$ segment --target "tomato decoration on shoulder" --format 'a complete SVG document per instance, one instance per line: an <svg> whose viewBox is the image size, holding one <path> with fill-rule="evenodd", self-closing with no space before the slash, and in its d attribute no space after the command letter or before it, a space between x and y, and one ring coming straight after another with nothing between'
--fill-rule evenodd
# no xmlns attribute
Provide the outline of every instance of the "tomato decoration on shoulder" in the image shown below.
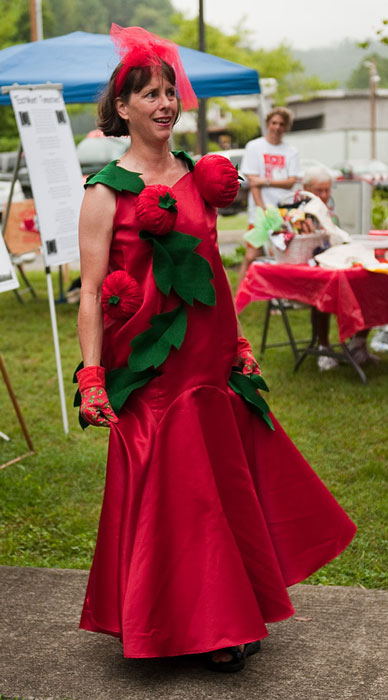
<svg viewBox="0 0 388 700"><path fill-rule="evenodd" d="M225 207L230 205L234 200L237 195L239 188L238 172L236 168L227 157L217 154L207 154L200 159L196 164L194 170L194 178L199 191L205 201L215 207Z"/></svg>

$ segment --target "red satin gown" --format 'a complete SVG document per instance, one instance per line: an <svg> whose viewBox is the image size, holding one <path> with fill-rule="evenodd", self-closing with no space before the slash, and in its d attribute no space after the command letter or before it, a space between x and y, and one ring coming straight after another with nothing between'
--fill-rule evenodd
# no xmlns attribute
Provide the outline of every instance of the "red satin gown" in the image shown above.
<svg viewBox="0 0 388 700"><path fill-rule="evenodd" d="M214 273L217 305L210 307L197 302L188 309L187 333L180 351L172 349L159 375L129 397L119 415L119 422L111 427L105 490L97 540L80 626L84 629L121 637L125 657L158 657L198 653L264 638L267 634L266 623L284 620L294 612L286 587L299 582L339 554L351 541L356 528L275 420L274 433L227 385L236 349L237 328L233 302L217 246L216 210L204 202L195 184L192 171L187 173L173 187L179 210L175 230L196 236L202 240L196 251L208 260ZM136 278L144 293L144 303L129 321L106 321L103 346L103 365L108 369L126 365L131 338L148 328L151 316L174 308L178 304L173 292L167 299L156 287L152 270L152 245L139 237L140 226L135 214L136 193L116 189L117 201L109 271L124 269Z"/></svg>

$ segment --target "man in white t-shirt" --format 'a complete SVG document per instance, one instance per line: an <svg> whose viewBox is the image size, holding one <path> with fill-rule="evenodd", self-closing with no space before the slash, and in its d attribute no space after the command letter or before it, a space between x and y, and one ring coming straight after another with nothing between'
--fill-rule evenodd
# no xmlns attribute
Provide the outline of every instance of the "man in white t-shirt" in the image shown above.
<svg viewBox="0 0 388 700"><path fill-rule="evenodd" d="M257 205L264 209L268 206L278 206L279 202L285 197L285 190L291 190L300 176L299 156L296 148L282 142L284 132L290 129L292 122L292 114L286 107L275 107L268 114L266 118L266 136L247 142L240 170L247 178L250 188L248 200L248 218L249 228L253 228L256 209ZM241 281L245 275L250 264L259 254L259 250L248 243L244 260L241 267L239 276Z"/></svg>

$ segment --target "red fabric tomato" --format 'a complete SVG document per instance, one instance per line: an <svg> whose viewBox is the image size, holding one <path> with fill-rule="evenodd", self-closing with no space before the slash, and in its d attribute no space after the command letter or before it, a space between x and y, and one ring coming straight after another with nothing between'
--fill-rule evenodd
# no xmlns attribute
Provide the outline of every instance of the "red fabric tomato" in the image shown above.
<svg viewBox="0 0 388 700"><path fill-rule="evenodd" d="M134 315L140 307L143 301L142 293L139 284L133 277L123 270L118 270L108 275L105 279L102 286L102 294L101 301L104 312L113 319L127 319Z"/></svg>
<svg viewBox="0 0 388 700"><path fill-rule="evenodd" d="M194 170L194 176L196 184L203 198L211 205L217 207L225 207L230 205L234 200L237 195L239 188L238 174L237 170L230 160L224 156L216 154L207 154L200 159L196 164Z"/></svg>
<svg viewBox="0 0 388 700"><path fill-rule="evenodd" d="M143 229L151 233L158 235L164 235L174 229L177 213L176 201L173 190L169 187L157 184L145 187L138 196L136 204L136 211L137 217Z"/></svg>

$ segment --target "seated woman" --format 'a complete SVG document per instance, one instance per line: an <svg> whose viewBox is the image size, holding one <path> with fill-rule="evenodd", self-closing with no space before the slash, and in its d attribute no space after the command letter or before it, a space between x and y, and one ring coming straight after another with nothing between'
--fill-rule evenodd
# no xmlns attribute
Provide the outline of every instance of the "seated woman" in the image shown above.
<svg viewBox="0 0 388 700"><path fill-rule="evenodd" d="M319 197L328 208L331 216L335 224L339 225L338 218L335 213L333 200L331 195L332 179L329 170L323 167L318 166L314 166L306 170L303 177L303 188L306 190ZM357 364L360 365L372 362L378 362L379 358L375 355L369 352L367 345L367 339L370 329L365 329L356 333L350 341L348 348ZM318 346L320 350L330 350L329 332L330 326L330 314L322 312L314 307L312 309L312 323L316 325L316 329L318 341ZM338 366L338 361L333 357L322 355L317 358L317 362L319 370L324 371L330 370Z"/></svg>

